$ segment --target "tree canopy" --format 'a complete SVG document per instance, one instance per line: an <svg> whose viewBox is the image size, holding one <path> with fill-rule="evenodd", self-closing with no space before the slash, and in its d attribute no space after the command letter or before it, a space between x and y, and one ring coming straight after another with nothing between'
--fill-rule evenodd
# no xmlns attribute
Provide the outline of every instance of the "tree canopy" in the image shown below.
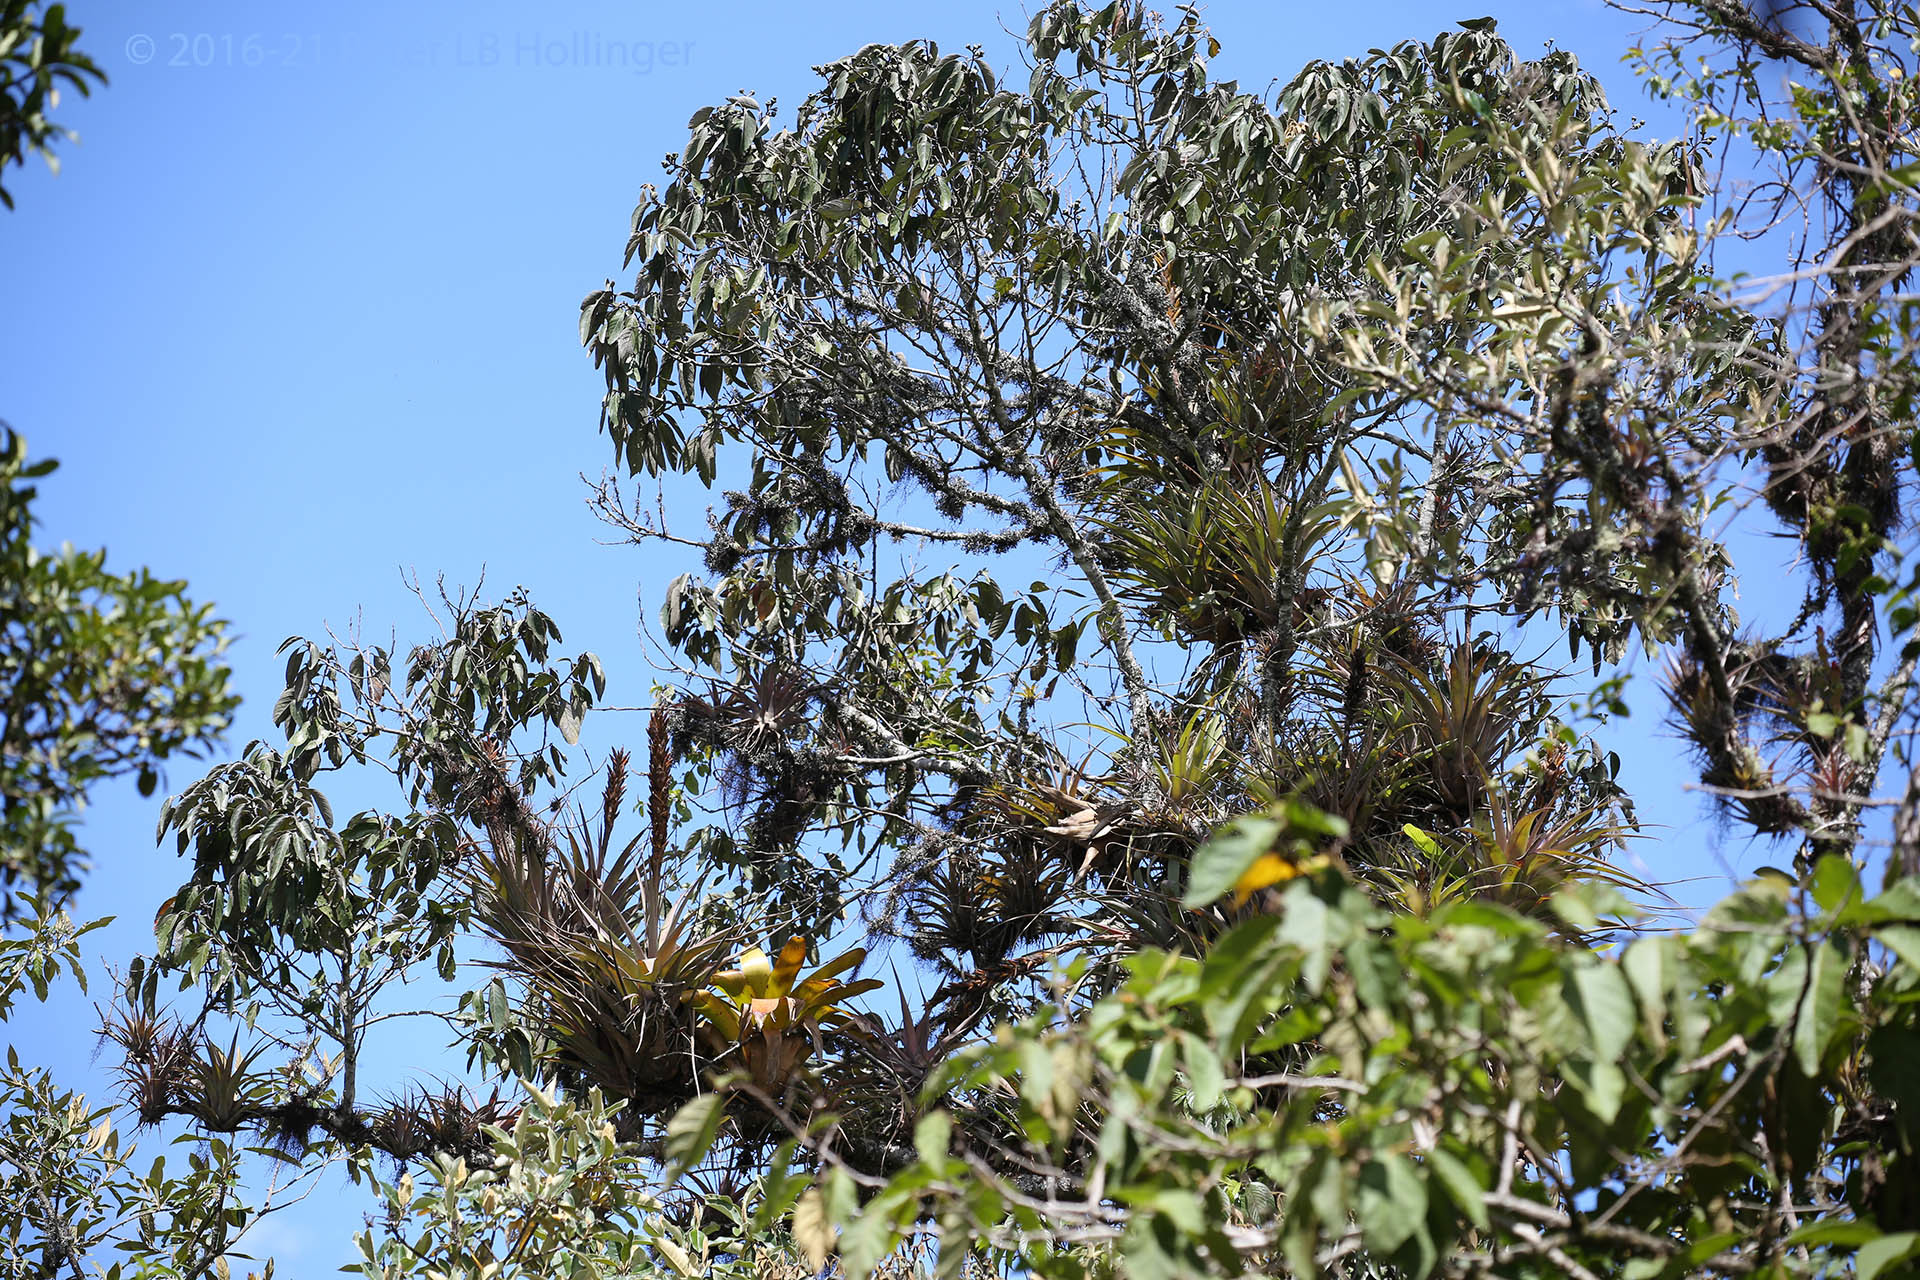
<svg viewBox="0 0 1920 1280"><path fill-rule="evenodd" d="M77 889L86 860L73 828L90 786L105 778L133 775L142 795L154 794L163 762L178 753L197 754L220 740L238 700L228 692L229 671L221 662L226 625L212 616L211 606L188 599L184 582L159 579L143 568L124 575L106 569L106 551L42 550L33 546L35 481L54 471L52 459L28 463L25 438L0 423L0 555L6 562L0 588L0 896L0 918L13 915L19 891L43 894L48 905Z"/></svg>
<svg viewBox="0 0 1920 1280"><path fill-rule="evenodd" d="M81 30L67 23L63 4L34 0L6 0L0 7L0 169L23 163L29 150L39 153L57 173L58 162L52 150L55 143L74 140L73 132L55 123L49 114L59 106L60 89L63 84L85 96L107 79L94 62L75 47ZM0 182L0 204L13 209L13 199Z"/></svg>
<svg viewBox="0 0 1920 1280"><path fill-rule="evenodd" d="M1060 2L1034 14L1018 72L916 41L831 62L792 120L744 93L700 112L633 214L626 284L586 297L580 335L607 384L601 424L617 463L593 501L625 536L699 556L659 603L657 696L624 749L578 749L607 677L526 595L441 598L442 636L411 649L289 640L278 744L257 743L165 802L160 833L187 870L106 1016L133 1119L202 1135L190 1174L135 1177L112 1119L14 1066L4 1152L28 1210L6 1247L49 1272L122 1239L148 1274L204 1274L276 1201L248 1192L248 1144L310 1176L337 1161L374 1188L365 1275L1316 1275L1891 1275L1919 1256L1920 771L1913 771L1916 578L1903 506L1914 468L1915 16L1897 5L1673 3L1636 61L1650 88L1686 111L1688 133L1652 143L1566 52L1522 59L1484 18L1251 91L1209 73L1220 45L1195 14ZM1664 654L1672 724L1729 827L1775 843L1781 866L1695 919L1673 910L1608 739L1629 653ZM478 1087L366 1080L368 1044L417 1018L452 1029ZM1738 613L1737 531L1780 531L1798 548L1789 616ZM69 924L47 916L0 957L7 995L78 959ZM669 475L720 489L702 528L646 492ZM391 804L336 817L334 775L388 773Z"/></svg>

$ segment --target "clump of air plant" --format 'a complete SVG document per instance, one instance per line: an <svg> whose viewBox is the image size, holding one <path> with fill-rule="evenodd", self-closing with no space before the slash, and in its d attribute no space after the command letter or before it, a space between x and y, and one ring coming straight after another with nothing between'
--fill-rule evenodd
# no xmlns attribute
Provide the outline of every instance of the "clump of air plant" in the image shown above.
<svg viewBox="0 0 1920 1280"><path fill-rule="evenodd" d="M1030 844L1013 847L1004 858L983 861L969 851L955 849L939 868L914 883L906 897L905 909L910 945L916 956L931 963L951 978L965 972L951 960L957 953L970 956L974 965L985 970L1001 964L1019 945L1039 941L1062 930L1064 923L1057 910L1070 885L1070 872L1042 846Z"/></svg>
<svg viewBox="0 0 1920 1280"><path fill-rule="evenodd" d="M413 1105L417 1130L425 1136L429 1149L464 1155L476 1153L489 1145L486 1128L511 1126L518 1113L502 1099L497 1088L486 1098L471 1100L457 1084L443 1083L438 1093L418 1092Z"/></svg>
<svg viewBox="0 0 1920 1280"><path fill-rule="evenodd" d="M369 1118L369 1143L402 1164L429 1151L433 1145L426 1118L427 1108L426 1096L421 1091L412 1090L388 1102Z"/></svg>
<svg viewBox="0 0 1920 1280"><path fill-rule="evenodd" d="M189 1057L185 1078L174 1111L189 1116L211 1132L234 1133L266 1117L265 1102L270 1085L265 1078L251 1070L267 1047L263 1042L244 1053L238 1049L238 1032L224 1049L210 1040L203 1040Z"/></svg>
<svg viewBox="0 0 1920 1280"><path fill-rule="evenodd" d="M122 1049L122 1063L115 1069L127 1101L142 1125L155 1125L185 1106L193 1080L194 1058L192 1036L173 1018L149 1013L126 1011L106 1015L101 1034Z"/></svg>
<svg viewBox="0 0 1920 1280"><path fill-rule="evenodd" d="M651 833L617 844L615 832L630 773L629 756L613 753L596 814L582 806L574 821L558 827L546 849L509 845L480 850L469 865L476 925L505 953L496 964L522 990L521 1012L531 1030L554 1046L548 1069L560 1084L598 1087L630 1104L634 1115L671 1111L700 1090L699 1066L692 1054L695 1019L684 997L705 985L722 966L736 938L707 928L693 903L698 887L685 890L676 902L667 896L665 831L671 793L666 715L656 712L649 772Z"/></svg>
<svg viewBox="0 0 1920 1280"><path fill-rule="evenodd" d="M325 1127L330 1118L329 1111L310 1095L296 1095L274 1107L260 1118L261 1136L269 1146L296 1159L304 1157L311 1148L314 1131Z"/></svg>
<svg viewBox="0 0 1920 1280"><path fill-rule="evenodd" d="M1703 783L1716 790L1721 805L1735 812L1762 834L1781 834L1797 829L1804 815L1801 806L1748 734L1755 720L1775 720L1791 715L1791 679L1785 663L1769 652L1751 651L1735 654L1721 666L1718 677L1692 655L1684 652L1671 660L1664 680L1670 723L1694 749Z"/></svg>

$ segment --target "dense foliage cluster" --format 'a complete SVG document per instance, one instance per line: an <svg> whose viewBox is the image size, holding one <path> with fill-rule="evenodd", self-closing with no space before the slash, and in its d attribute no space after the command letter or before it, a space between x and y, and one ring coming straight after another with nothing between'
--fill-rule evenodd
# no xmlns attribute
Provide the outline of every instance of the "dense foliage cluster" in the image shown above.
<svg viewBox="0 0 1920 1280"><path fill-rule="evenodd" d="M58 107L62 84L84 96L106 78L95 63L76 47L81 31L66 21L64 5L43 0L5 0L0 5L0 169L22 163L29 150L39 153L56 172L58 163L52 149L55 143L74 139L71 131L53 122L49 114ZM11 210L14 200L0 182L0 204Z"/></svg>
<svg viewBox="0 0 1920 1280"><path fill-rule="evenodd" d="M185 583L158 579L144 569L123 575L107 570L105 551L43 550L33 546L35 481L55 470L51 460L28 463L24 437L0 426L0 705L0 920L12 915L16 891L38 889L54 897L74 890L86 861L72 829L89 786L102 779L133 774L143 795L152 795L159 783L159 764L177 753L192 755L218 741L238 700L227 691L229 671L221 662L226 625L187 597Z"/></svg>
<svg viewBox="0 0 1920 1280"><path fill-rule="evenodd" d="M206 1136L186 1179L133 1178L112 1122L18 1065L0 1083L22 1224L5 1247L48 1271L128 1240L146 1274L200 1275L301 1184L337 1160L377 1191L361 1254L366 1275L1321 1275L1885 1275L1919 1257L1920 770L1910 771L1920 583L1902 505L1915 471L1916 18L1894 4L1673 3L1639 63L1652 88L1689 112L1685 137L1649 144L1565 52L1523 61L1485 20L1300 74L1271 94L1211 78L1218 43L1196 18L1061 1L1033 16L1016 79L975 50L873 45L827 67L792 123L744 93L700 112L632 218L631 281L587 296L580 333L607 384L602 424L618 463L595 502L625 534L699 556L662 600L658 695L630 752L578 748L607 678L527 597L442 599L443 636L411 650L289 641L278 745L257 743L165 803L160 834L190 867L107 1017L134 1118ZM1666 652L1673 723L1731 828L1777 842L1782 866L1678 931L1645 914L1659 890L1620 869L1636 820L1605 738L1625 656ZM417 1018L453 1028L479 1089L363 1079L368 1043ZM1789 616L1739 617L1730 529L1785 532L1800 550ZM4 999L76 957L70 926L35 903L37 931L0 955ZM643 487L669 475L727 487L696 533L649 513ZM336 818L329 776L384 768L392 806ZM294 1171L248 1202L246 1144ZM1775 275L1735 277L1729 246Z"/></svg>

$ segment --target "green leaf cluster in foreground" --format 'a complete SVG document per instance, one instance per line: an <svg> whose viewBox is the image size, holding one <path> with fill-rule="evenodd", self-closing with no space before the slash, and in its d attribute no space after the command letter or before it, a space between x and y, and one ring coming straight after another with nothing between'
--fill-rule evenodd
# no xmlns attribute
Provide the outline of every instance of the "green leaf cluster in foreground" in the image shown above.
<svg viewBox="0 0 1920 1280"><path fill-rule="evenodd" d="M1483 904L1454 904L1423 920L1389 915L1335 873L1292 885L1279 912L1238 926L1201 957L1146 952L1128 959L1128 980L1069 1020L1047 1007L943 1067L933 1090L1000 1097L1020 1174L995 1173L1011 1154L983 1152L941 1120L923 1121L916 1161L880 1185L829 1170L825 1200L844 1209L843 1254L858 1274L930 1221L946 1242L970 1241L1036 1275L1156 1277L1290 1273L1686 1276L1710 1274L1879 1274L1920 1249L1914 1226L1920 1030L1920 880L1906 879L1871 897L1845 863L1825 862L1805 891L1766 877L1715 906L1692 931L1630 937L1599 951L1559 939L1550 927ZM1575 929L1618 905L1570 890L1554 906ZM1059 1157L1084 1142L1094 1158L1070 1168Z"/></svg>
<svg viewBox="0 0 1920 1280"><path fill-rule="evenodd" d="M1275 913L1241 924L1200 957L1149 951L1128 958L1126 981L1065 1018L1084 965L1058 974L1062 999L941 1065L926 1096L994 1099L1005 1129L988 1148L941 1106L920 1118L905 1165L880 1179L832 1158L832 1119L815 1120L823 1158L817 1179L791 1166L796 1141L737 1200L709 1195L691 1224L650 1191L637 1165L613 1177L615 1114L597 1093L578 1109L535 1093L511 1128L493 1128L492 1167L442 1158L426 1176L382 1183L390 1220L362 1238L369 1276L435 1275L447 1263L532 1277L552 1259L505 1248L554 1230L555 1196L584 1213L555 1275L801 1275L836 1255L848 1273L1165 1277L1262 1275L1891 1276L1920 1251L1915 1214L1916 1064L1920 1018L1920 880L1905 879L1872 896L1844 864L1828 861L1806 889L1764 877L1719 903L1691 931L1642 934L1596 951L1503 908L1459 903L1423 920L1389 914L1336 872L1296 880ZM712 1094L669 1124L665 1143L676 1170L698 1166L725 1120ZM1583 930L1620 904L1572 889L1554 903L1565 924Z"/></svg>

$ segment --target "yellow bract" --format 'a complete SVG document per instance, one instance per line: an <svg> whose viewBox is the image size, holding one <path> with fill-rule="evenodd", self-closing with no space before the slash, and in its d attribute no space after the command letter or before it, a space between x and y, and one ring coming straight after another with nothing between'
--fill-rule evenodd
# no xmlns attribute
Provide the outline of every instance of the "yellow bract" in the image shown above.
<svg viewBox="0 0 1920 1280"><path fill-rule="evenodd" d="M691 1000L723 1043L715 1046L719 1053L739 1049L755 1079L768 1088L784 1083L815 1046L821 1026L845 1023L852 1015L840 1002L883 986L877 979L842 981L840 975L857 967L866 958L864 948L852 949L801 978L808 948L805 938L794 936L774 958L757 946L743 953L736 968L716 974L709 989L696 993Z"/></svg>
<svg viewBox="0 0 1920 1280"><path fill-rule="evenodd" d="M1301 860L1270 851L1259 856L1233 885L1235 906L1242 905L1256 893L1261 890L1322 868L1330 864L1327 855L1315 855Z"/></svg>

